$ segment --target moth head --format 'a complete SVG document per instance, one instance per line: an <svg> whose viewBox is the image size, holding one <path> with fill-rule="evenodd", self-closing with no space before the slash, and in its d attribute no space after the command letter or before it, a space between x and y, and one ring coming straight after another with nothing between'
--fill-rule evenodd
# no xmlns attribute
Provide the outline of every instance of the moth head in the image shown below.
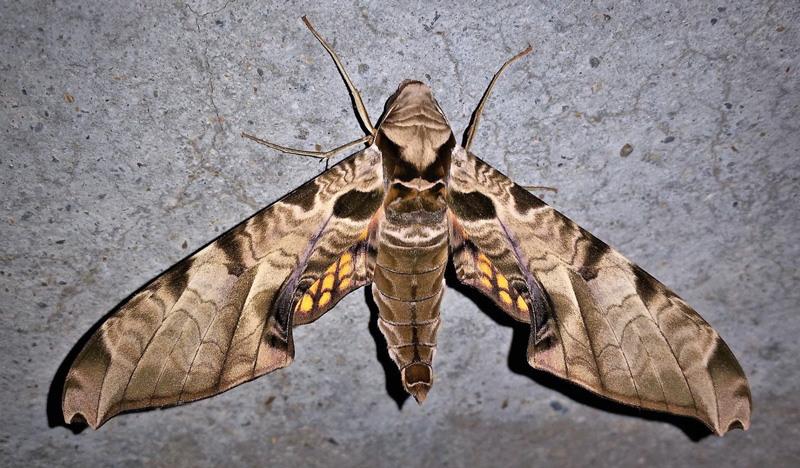
<svg viewBox="0 0 800 468"><path fill-rule="evenodd" d="M431 88L422 82L411 80L405 80L387 102L382 120L378 129L378 140L389 140L396 149L397 156L422 172L436 161L439 149L453 137L452 131L443 112L433 95Z"/></svg>

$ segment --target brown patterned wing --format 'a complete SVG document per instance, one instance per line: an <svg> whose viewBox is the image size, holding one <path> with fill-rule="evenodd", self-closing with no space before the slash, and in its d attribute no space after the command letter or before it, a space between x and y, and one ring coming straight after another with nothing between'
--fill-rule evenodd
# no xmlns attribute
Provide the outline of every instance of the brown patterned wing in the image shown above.
<svg viewBox="0 0 800 468"><path fill-rule="evenodd" d="M241 224L163 274L129 300L93 334L72 365L65 382L62 406L66 422L84 420L95 429L122 411L179 404L215 395L266 373L287 366L293 358L292 328L295 310L302 306L306 314L295 323L308 323L332 307L346 293L371 281L371 272L367 270L371 221L383 201L383 179L379 150L371 147L345 160ZM315 295L308 307L307 292L314 284L327 283L332 264L334 271L327 299Z"/></svg>
<svg viewBox="0 0 800 468"><path fill-rule="evenodd" d="M690 306L652 276L472 154L459 147L454 151L448 190L448 202L451 212L451 250L459 279L479 289L513 317L532 324L527 360L533 367L553 373L605 397L639 407L693 417L705 423L719 436L733 428L749 428L751 405L750 388L740 365L724 341Z"/></svg>

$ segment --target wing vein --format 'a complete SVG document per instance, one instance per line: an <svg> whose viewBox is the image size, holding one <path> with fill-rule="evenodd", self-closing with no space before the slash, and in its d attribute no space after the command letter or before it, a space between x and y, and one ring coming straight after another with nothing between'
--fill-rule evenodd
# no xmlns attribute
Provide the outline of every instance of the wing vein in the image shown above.
<svg viewBox="0 0 800 468"><path fill-rule="evenodd" d="M214 315L200 338L200 340L194 355L190 363L180 391L178 395L177 401L181 401L183 397L186 385L193 369L193 367L202 347L205 343L205 339L218 317L220 312L224 309L224 304L223 307L215 307ZM255 275L248 275L251 279L249 287L247 288L248 292L251 288L255 278ZM244 302L239 309L240 311L244 309ZM222 368L221 366L218 372L221 376L222 373ZM227 350L223 353L227 356ZM215 343L218 348L220 346ZM236 285L234 285L235 290ZM241 317L241 312L239 314Z"/></svg>
<svg viewBox="0 0 800 468"><path fill-rule="evenodd" d="M168 311L165 310L160 325L156 327L138 357L134 369L136 369L142 357L153 341L158 331L172 312L173 304L172 308ZM98 401L95 415L99 415L101 401L102 399L102 394L105 387L107 376L108 378L108 368L106 370L100 390L98 393ZM128 377L128 379L123 389L121 400L115 403L115 405L121 404L124 400L124 396L127 391L128 387L133 376L133 370ZM175 305L186 290L185 286L177 300L176 298Z"/></svg>
<svg viewBox="0 0 800 468"><path fill-rule="evenodd" d="M688 378L671 344L661 328L661 325L655 319L651 310L647 303L643 299L642 303L656 326L662 338L667 345L677 365L686 384L693 401L693 406L695 411L695 415L699 417L698 412L697 401L696 399ZM715 391L715 399L718 400L716 393L716 388ZM713 379L712 381L712 388L713 386Z"/></svg>
<svg viewBox="0 0 800 468"><path fill-rule="evenodd" d="M617 346L624 360L634 388L636 392L639 405L642 406L642 401L640 393L627 356L620 340L609 319L606 311L598 311L599 314L602 315L617 344ZM584 323L584 327L587 328L587 336L590 336L586 322L582 306L578 303L578 308ZM598 373L602 378L602 374L599 370L599 361L598 363Z"/></svg>

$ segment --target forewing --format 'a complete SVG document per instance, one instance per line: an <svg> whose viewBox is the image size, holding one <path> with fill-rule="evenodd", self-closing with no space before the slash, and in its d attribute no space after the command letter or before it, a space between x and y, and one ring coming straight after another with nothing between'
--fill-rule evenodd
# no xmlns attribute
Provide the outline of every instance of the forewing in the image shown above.
<svg viewBox="0 0 800 468"><path fill-rule="evenodd" d="M349 252L353 267L365 262L370 222L383 200L382 168L378 149L369 148L349 158L231 230L190 257L177 264L131 298L93 334L72 365L66 379L63 396L63 412L66 421L84 420L95 429L121 411L183 403L211 396L266 373L287 366L293 358L292 328L293 314L310 286L325 276L331 265L347 268L340 260ZM304 324L319 317L347 292L371 281L365 268L351 268L348 284L342 285L346 275L337 276L335 295L323 303L318 300L298 322Z"/></svg>
<svg viewBox="0 0 800 468"><path fill-rule="evenodd" d="M451 212L451 246L458 278L484 292L511 316L532 324L527 360L533 367L553 373L608 398L639 407L699 418L719 435L735 427L749 427L751 404L749 385L739 363L717 333L679 297L632 262L461 147L454 151L448 190L448 202Z"/></svg>

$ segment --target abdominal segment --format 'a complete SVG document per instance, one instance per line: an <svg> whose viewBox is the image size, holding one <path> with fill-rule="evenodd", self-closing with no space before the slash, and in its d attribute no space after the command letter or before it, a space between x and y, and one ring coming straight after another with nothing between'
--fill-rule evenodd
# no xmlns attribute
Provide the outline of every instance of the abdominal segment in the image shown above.
<svg viewBox="0 0 800 468"><path fill-rule="evenodd" d="M400 369L404 387L421 405L433 383L432 361L436 350L436 337L440 324L439 309L444 290L444 275L448 254L447 223L400 225L385 221L380 231L377 256L373 281L373 296L379 308L378 324L387 341L390 355Z"/></svg>

